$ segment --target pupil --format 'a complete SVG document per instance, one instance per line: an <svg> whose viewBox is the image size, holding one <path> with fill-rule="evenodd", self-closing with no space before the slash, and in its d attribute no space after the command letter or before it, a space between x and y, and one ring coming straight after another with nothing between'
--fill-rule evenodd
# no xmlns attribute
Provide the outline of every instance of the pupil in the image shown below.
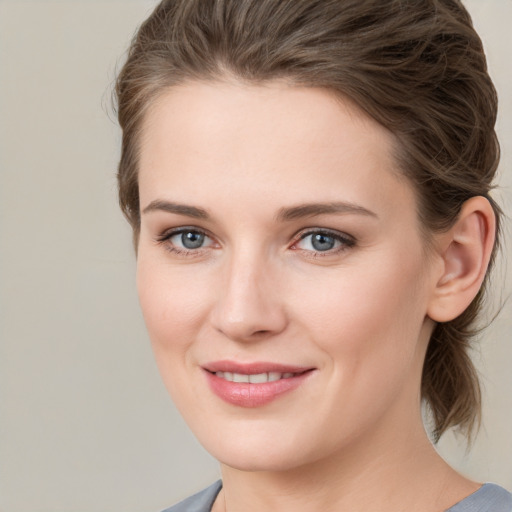
<svg viewBox="0 0 512 512"><path fill-rule="evenodd" d="M188 249L195 249L201 247L204 241L204 234L196 232L187 232L183 233L181 237L183 246Z"/></svg>
<svg viewBox="0 0 512 512"><path fill-rule="evenodd" d="M312 241L312 245L316 251L326 251L331 249L335 246L335 241L333 237L321 234L314 234Z"/></svg>

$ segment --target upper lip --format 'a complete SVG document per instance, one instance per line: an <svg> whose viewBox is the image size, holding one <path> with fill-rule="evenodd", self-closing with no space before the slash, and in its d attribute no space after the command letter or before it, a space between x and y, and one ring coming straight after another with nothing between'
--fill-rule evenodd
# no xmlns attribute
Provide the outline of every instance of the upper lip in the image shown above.
<svg viewBox="0 0 512 512"><path fill-rule="evenodd" d="M227 360L222 360L220 361L214 361L202 365L203 369L213 373L218 372L228 372L248 375L252 375L271 372L288 373L303 373L314 368L309 366L292 365L270 362L261 362L243 363Z"/></svg>

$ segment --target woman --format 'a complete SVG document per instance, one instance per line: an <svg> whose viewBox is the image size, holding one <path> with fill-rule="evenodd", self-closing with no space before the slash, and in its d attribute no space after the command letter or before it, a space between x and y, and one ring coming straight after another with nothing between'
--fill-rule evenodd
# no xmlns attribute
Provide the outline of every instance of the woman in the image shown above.
<svg viewBox="0 0 512 512"><path fill-rule="evenodd" d="M500 209L489 195L500 152L495 134L496 98L479 39L463 6L457 0L332 0L177 0L161 2L138 31L116 85L123 139L119 181L121 207L132 226L138 258L137 281L141 305L161 375L174 401L198 439L221 462L222 480L169 511L417 511L512 511L512 496L499 486L477 484L454 471L437 454L422 423L421 404L430 409L434 442L448 429L456 426L470 436L480 417L480 393L476 374L468 354L499 234Z"/></svg>

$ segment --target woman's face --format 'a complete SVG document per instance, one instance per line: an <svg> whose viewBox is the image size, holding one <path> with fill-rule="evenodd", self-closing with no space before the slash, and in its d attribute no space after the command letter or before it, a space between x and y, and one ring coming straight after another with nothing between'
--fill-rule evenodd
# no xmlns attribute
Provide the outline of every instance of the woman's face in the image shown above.
<svg viewBox="0 0 512 512"><path fill-rule="evenodd" d="M142 214L137 278L140 301L160 371L173 400L200 441L218 460L236 468L253 470L288 469L347 452L354 445L402 435L420 422L419 395L422 362L432 324L425 316L436 278L426 259L411 186L400 178L392 154L392 135L356 108L321 89L294 87L277 82L259 86L225 83L189 83L169 90L148 113L144 127L140 159L140 201Z"/></svg>

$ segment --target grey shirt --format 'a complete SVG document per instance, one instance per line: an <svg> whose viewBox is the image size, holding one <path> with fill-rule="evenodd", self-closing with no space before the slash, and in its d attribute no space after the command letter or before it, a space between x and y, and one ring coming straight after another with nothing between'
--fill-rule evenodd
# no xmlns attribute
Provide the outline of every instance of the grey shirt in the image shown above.
<svg viewBox="0 0 512 512"><path fill-rule="evenodd" d="M512 512L512 494L501 487L491 483L486 483L477 491L458 503L448 509L446 512ZM216 498L222 487L222 482L219 480L209 487L198 493L173 506L162 512L210 512Z"/></svg>

